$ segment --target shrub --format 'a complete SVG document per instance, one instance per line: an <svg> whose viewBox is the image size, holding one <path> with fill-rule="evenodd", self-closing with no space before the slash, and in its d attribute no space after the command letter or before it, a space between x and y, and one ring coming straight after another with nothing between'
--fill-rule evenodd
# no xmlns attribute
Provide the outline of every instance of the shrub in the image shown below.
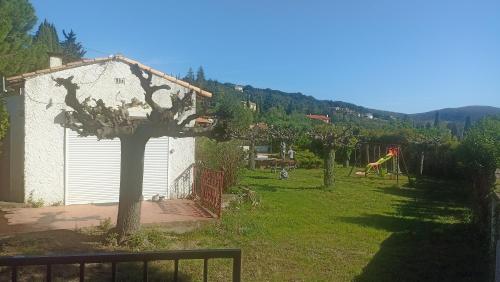
<svg viewBox="0 0 500 282"><path fill-rule="evenodd" d="M480 121L476 124L468 131L466 136L460 149L461 155L461 160L466 170L468 177L472 180L473 186L473 203L474 219L482 228L488 225L488 197L494 188L495 184L495 169L500 166L500 117L495 118L487 118Z"/></svg>
<svg viewBox="0 0 500 282"><path fill-rule="evenodd" d="M204 167L211 169L223 171L224 173L224 186L225 192L230 187L236 184L240 173L244 166L245 153L241 146L241 141L235 140L224 142L218 142L205 138L198 138L196 141L196 157L197 163Z"/></svg>
<svg viewBox="0 0 500 282"><path fill-rule="evenodd" d="M296 152L296 160L298 164L299 167L304 168L317 168L323 165L323 160L316 155L310 151L306 149L307 150L301 150Z"/></svg>

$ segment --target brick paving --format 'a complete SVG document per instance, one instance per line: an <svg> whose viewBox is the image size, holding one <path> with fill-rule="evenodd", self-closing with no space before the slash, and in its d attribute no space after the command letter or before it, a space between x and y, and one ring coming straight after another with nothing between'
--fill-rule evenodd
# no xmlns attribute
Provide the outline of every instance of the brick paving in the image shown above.
<svg viewBox="0 0 500 282"><path fill-rule="evenodd" d="M95 226L99 225L101 221L110 218L112 223L115 224L117 215L118 207L117 203L110 204L98 204L76 205L52 207L30 208L0 208L0 235L8 234L33 232L64 229L71 230ZM141 215L141 224L166 224L173 223L205 221L209 220L213 217L192 200L179 199L159 202L144 201L142 204Z"/></svg>

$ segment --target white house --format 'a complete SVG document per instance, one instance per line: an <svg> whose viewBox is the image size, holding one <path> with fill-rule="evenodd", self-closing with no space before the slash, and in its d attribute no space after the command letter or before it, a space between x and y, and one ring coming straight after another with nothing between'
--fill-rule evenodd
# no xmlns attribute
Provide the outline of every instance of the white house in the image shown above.
<svg viewBox="0 0 500 282"><path fill-rule="evenodd" d="M243 86L239 85L235 85L234 88L236 91L243 92L244 91Z"/></svg>
<svg viewBox="0 0 500 282"><path fill-rule="evenodd" d="M119 194L120 168L120 143L119 139L97 141L96 137L81 137L63 126L65 110L71 110L65 103L66 89L55 85L53 78L74 76L73 80L79 87L77 94L80 100L90 97L103 100L108 106L119 105L122 100L129 102L134 97L144 102L144 93L137 77L131 73L130 65L135 64L153 74L153 85L168 84L172 90L161 90L152 98L163 107L171 106L170 94L179 92L183 94L192 90L199 95L210 97L210 93L122 56L113 56L107 58L87 59L63 65L58 57L50 57L51 68L21 75L7 79L8 92L5 99L10 118L10 129L4 140L0 162L0 201L26 202L30 196L35 200L41 199L47 204L59 203L68 205L75 204L117 202ZM175 138L163 137L150 140L146 147L143 192L144 199L148 199L157 194L172 198L184 197L190 193L193 180L191 166L195 162L194 155L195 143L194 138ZM130 115L145 115L147 110L141 109L130 113Z"/></svg>
<svg viewBox="0 0 500 282"><path fill-rule="evenodd" d="M372 113L366 113L365 112L364 117L368 119L373 119L374 117Z"/></svg>

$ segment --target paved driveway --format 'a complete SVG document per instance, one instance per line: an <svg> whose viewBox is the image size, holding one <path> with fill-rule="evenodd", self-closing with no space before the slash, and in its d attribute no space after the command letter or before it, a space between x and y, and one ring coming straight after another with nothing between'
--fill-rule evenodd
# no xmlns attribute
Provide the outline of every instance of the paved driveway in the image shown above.
<svg viewBox="0 0 500 282"><path fill-rule="evenodd" d="M118 204L115 203L111 204L98 204L76 205L53 207L31 208L0 208L0 235L62 229L72 230L99 225L101 221L110 218L113 224L115 224L118 210ZM141 216L141 224L171 224L211 220L212 216L191 200L178 199L176 200L167 200L160 202L145 201L142 203Z"/></svg>

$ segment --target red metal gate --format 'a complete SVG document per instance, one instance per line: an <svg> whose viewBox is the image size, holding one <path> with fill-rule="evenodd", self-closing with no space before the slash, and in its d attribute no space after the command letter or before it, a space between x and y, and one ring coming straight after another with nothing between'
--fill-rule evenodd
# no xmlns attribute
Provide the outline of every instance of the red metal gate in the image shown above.
<svg viewBox="0 0 500 282"><path fill-rule="evenodd" d="M194 191L201 201L202 206L215 213L219 217L221 216L222 202L222 197L224 181L224 172L196 166L195 188Z"/></svg>

